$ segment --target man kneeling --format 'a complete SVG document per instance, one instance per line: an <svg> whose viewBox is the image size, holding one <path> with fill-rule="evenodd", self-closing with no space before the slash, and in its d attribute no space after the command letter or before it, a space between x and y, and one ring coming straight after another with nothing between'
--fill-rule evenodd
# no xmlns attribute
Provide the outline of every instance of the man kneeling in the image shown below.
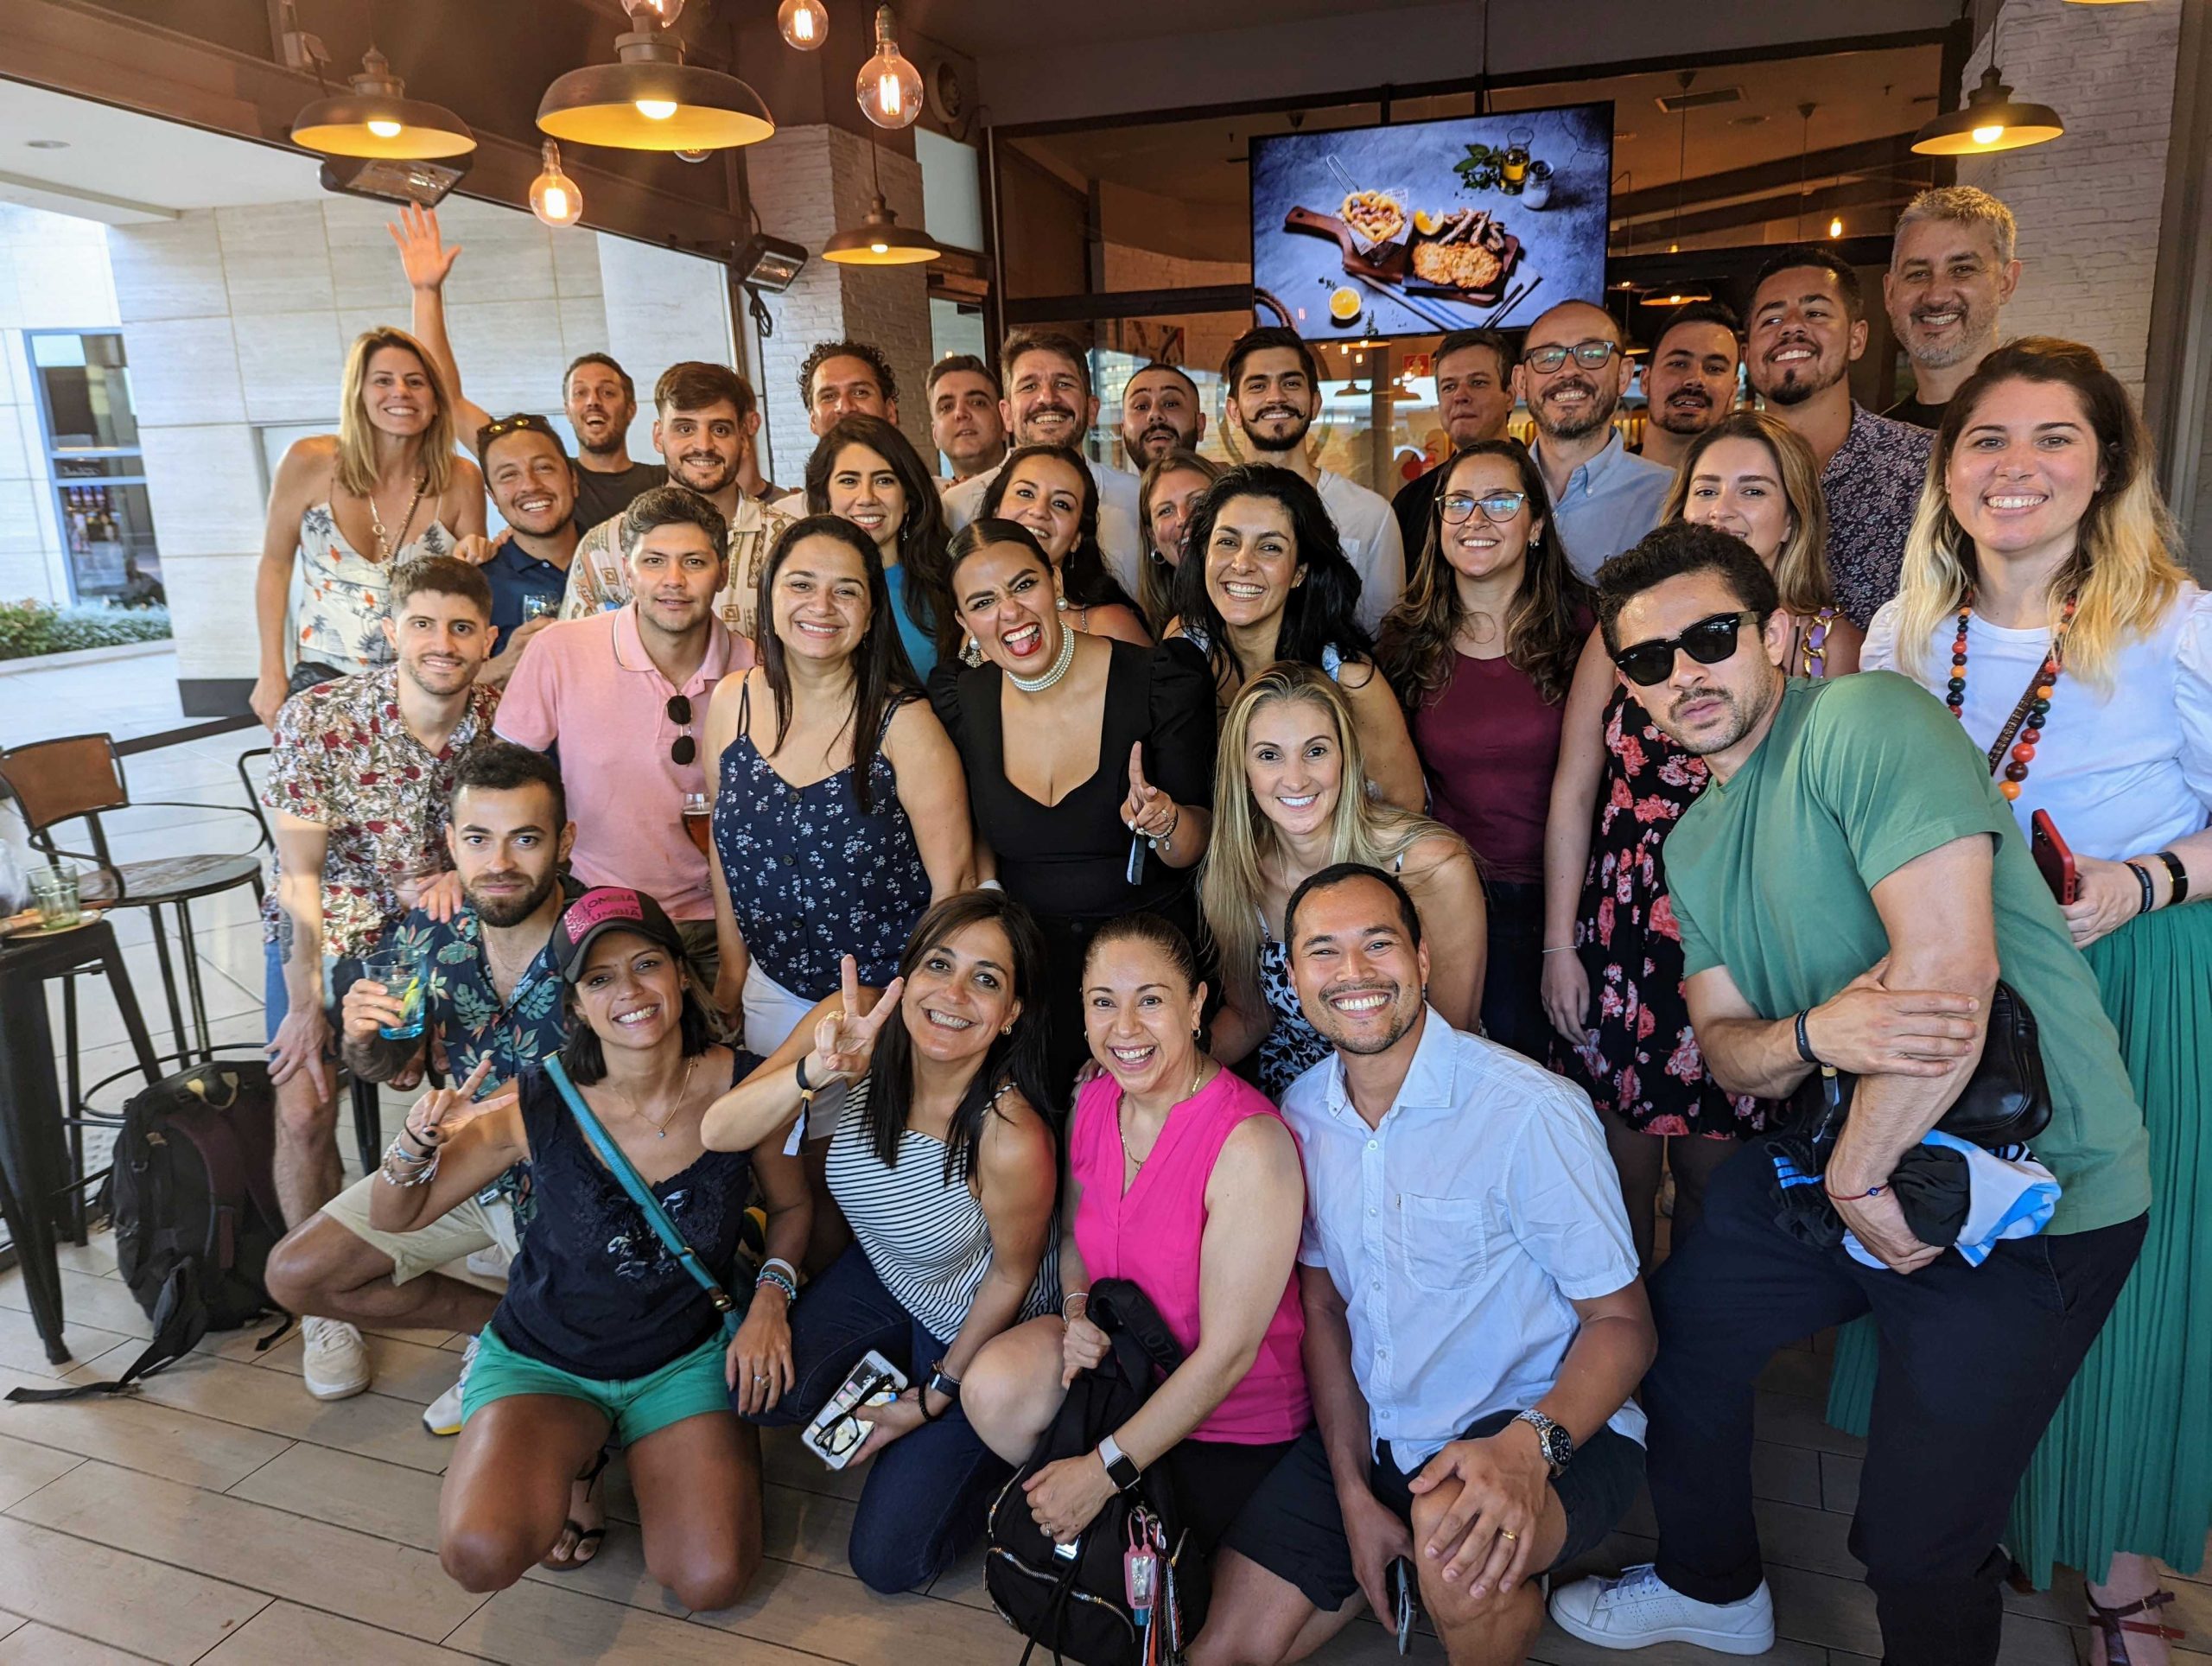
<svg viewBox="0 0 2212 1666"><path fill-rule="evenodd" d="M1289 899L1284 932L1303 1012L1336 1050L1291 1086L1281 1109L1302 1146L1308 1198L1300 1269L1306 1317L1305 1363L1318 1421L1262 1485L1217 1561L1212 1612L1191 1654L1195 1666L1300 1658L1349 1620L1361 1593L1389 1625L1395 1603L1391 1566L1403 1558L1454 1666L1506 1666L1523 1659L1543 1622L1535 1576L1597 1546L1626 1513L1643 1478L1643 1414L1628 1398L1655 1355L1655 1336L1614 1170L1592 1108L1579 1090L1500 1046L1454 1031L1423 1000L1429 964L1415 906L1395 878L1349 862L1315 873Z"/></svg>

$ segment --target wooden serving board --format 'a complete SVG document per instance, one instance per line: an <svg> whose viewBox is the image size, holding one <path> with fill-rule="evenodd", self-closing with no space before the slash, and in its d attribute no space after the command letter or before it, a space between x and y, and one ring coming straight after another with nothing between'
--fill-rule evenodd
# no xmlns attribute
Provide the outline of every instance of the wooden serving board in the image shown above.
<svg viewBox="0 0 2212 1666"><path fill-rule="evenodd" d="M1518 236L1507 232L1499 274L1491 283L1480 289L1468 289L1449 285L1435 284L1408 277L1403 286L1408 294L1439 297L1480 306L1493 305L1504 295L1522 257L1522 250ZM1406 256L1406 271L1411 273L1410 252ZM1435 239L1415 237L1417 241L1425 242Z"/></svg>
<svg viewBox="0 0 2212 1666"><path fill-rule="evenodd" d="M1404 283L1409 270L1409 253L1404 243L1399 240L1378 245L1368 255L1359 254L1353 233L1339 219L1294 207L1286 217L1284 229L1335 239L1342 249L1344 270L1348 273L1395 285Z"/></svg>

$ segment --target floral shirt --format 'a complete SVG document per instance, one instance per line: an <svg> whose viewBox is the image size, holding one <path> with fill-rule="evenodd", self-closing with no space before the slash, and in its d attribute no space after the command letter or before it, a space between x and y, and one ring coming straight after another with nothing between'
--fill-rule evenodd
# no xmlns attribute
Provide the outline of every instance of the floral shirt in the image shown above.
<svg viewBox="0 0 2212 1666"><path fill-rule="evenodd" d="M1842 609L1863 631L1877 609L1898 592L1904 547L1917 507L1935 436L1927 430L1875 415L1854 404L1847 435L1822 472L1821 482L1828 512L1827 561Z"/></svg>
<svg viewBox="0 0 2212 1666"><path fill-rule="evenodd" d="M396 883L411 874L440 873L452 865L443 840L454 768L468 750L491 739L499 690L481 685L471 690L467 709L442 750L432 754L406 728L397 703L397 669L392 667L319 685L289 699L279 712L269 777L262 795L264 806L324 827L328 836L322 874L323 949L331 957L362 957L403 912ZM278 862L262 911L265 940L278 940Z"/></svg>
<svg viewBox="0 0 2212 1666"><path fill-rule="evenodd" d="M391 575L402 563L419 557L452 555L456 545L453 534L434 518L422 533L385 561L372 561L353 550L338 527L330 503L311 505L303 513L299 543L304 593L296 620L296 656L299 661L330 664L342 676L382 668L393 663L394 653L381 628L388 612Z"/></svg>
<svg viewBox="0 0 2212 1666"><path fill-rule="evenodd" d="M734 637L751 640L759 576L767 554L792 518L757 499L742 496L728 527L727 582L714 601L716 614ZM619 537L621 517L616 515L583 534L571 563L560 616L563 620L583 618L626 605L632 598Z"/></svg>

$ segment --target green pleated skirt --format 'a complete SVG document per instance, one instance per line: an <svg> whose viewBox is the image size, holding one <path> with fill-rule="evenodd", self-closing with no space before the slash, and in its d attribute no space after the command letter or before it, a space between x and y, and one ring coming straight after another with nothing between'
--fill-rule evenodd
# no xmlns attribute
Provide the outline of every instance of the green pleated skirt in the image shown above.
<svg viewBox="0 0 2212 1666"><path fill-rule="evenodd" d="M2187 1575L2200 1568L2212 1523L2212 900L2141 917L2085 951L2147 1121L2154 1202L2140 1259L2032 1459L2012 1505L2006 1544L2039 1589L2049 1587L2054 1565L2070 1566L2101 1581L2114 1553L2148 1554ZM1827 1420L1846 1433L1865 1434L1872 1398L1878 1347L1871 1319L1858 1319L1838 1333Z"/></svg>

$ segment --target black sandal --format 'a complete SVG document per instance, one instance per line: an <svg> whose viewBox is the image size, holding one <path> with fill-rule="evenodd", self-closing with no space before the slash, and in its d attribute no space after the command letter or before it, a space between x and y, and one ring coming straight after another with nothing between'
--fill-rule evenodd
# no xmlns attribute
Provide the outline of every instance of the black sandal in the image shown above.
<svg viewBox="0 0 2212 1666"><path fill-rule="evenodd" d="M2164 1624L2155 1611L2176 1601L2175 1592L2160 1589L2134 1602L2109 1609L2101 1605L2092 1596L2086 1599L2091 1623L2101 1631L2106 1647L2107 1666L2134 1666L2126 1639L2127 1632L2176 1643L2187 1639L2187 1631Z"/></svg>
<svg viewBox="0 0 2212 1666"><path fill-rule="evenodd" d="M550 1554L537 1563L540 1567L556 1574L574 1573L594 1560L607 1531L604 1524L588 1529L571 1517L563 1523L563 1536L575 1536L567 1560L556 1561ZM575 1478L586 1485L586 1498L591 1498L612 1453L603 1448L594 1465Z"/></svg>

